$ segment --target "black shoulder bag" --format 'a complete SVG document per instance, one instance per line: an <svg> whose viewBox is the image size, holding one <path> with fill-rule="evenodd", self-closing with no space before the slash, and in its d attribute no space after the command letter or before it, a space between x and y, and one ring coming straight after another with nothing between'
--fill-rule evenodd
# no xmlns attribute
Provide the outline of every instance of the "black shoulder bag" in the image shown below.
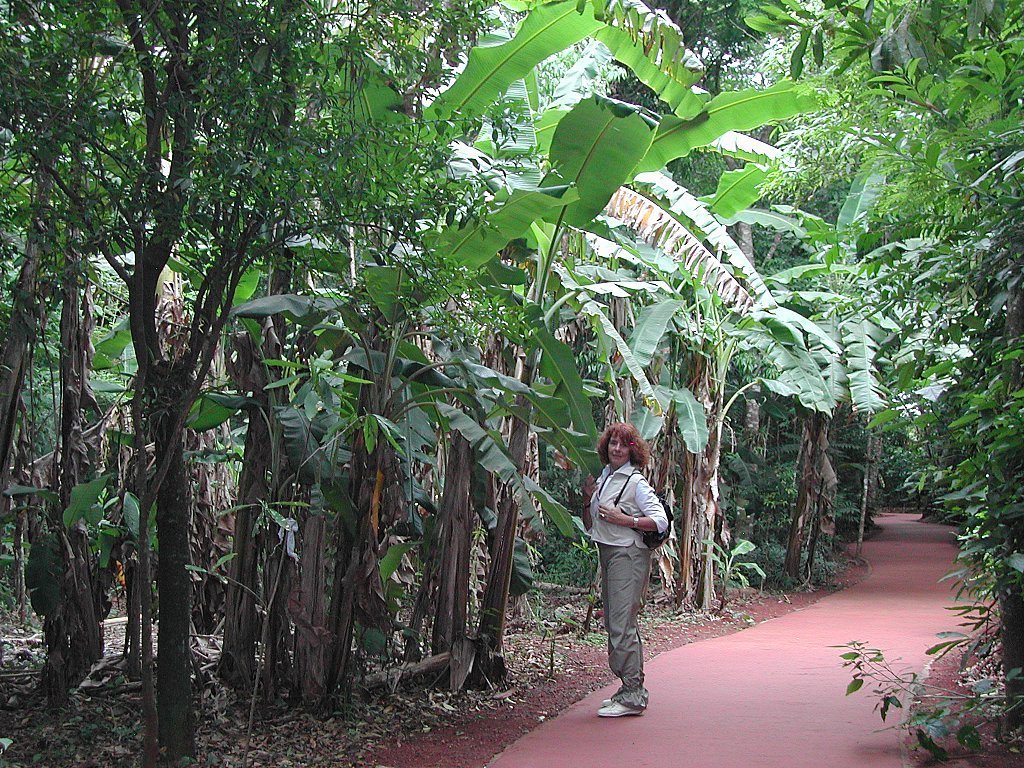
<svg viewBox="0 0 1024 768"><path fill-rule="evenodd" d="M646 531L642 532L642 538L645 545L651 549L655 549L661 546L669 537L671 533L674 516L671 509L661 494L654 491L665 512L668 520L668 525L664 532L655 531ZM632 474L627 479L615 500L614 505L618 506L626 488L633 476L638 475L642 477L642 473L637 471Z"/></svg>

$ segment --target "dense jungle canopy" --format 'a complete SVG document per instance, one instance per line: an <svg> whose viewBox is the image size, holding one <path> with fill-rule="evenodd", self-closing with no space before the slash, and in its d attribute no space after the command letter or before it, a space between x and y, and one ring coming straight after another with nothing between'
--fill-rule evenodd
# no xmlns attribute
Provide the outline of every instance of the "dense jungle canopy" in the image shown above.
<svg viewBox="0 0 1024 768"><path fill-rule="evenodd" d="M40 684L59 706L104 652L100 625L115 603L126 617L129 676L142 681L146 766L194 755L193 645L199 635L220 638L219 678L262 701L287 693L294 706L332 713L377 671L434 662L445 687L481 686L505 677L504 623L539 572L589 570L592 556L579 522L581 479L601 469L593 446L605 423L629 419L655 447L651 480L676 512L675 536L660 553L656 577L681 610L711 609L741 561L788 585L816 580L838 542L862 535L878 503L916 504L959 525L965 600L1001 629L1008 725L1020 727L1024 660L1024 344L1024 30L1019 0L710 0L553 0L483 2L0 0L0 563L5 610L42 623L47 654Z"/></svg>

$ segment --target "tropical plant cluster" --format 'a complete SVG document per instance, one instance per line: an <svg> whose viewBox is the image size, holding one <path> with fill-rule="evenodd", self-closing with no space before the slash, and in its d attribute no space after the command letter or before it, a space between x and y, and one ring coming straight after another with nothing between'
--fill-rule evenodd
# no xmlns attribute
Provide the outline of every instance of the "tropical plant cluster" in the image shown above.
<svg viewBox="0 0 1024 768"><path fill-rule="evenodd" d="M965 559L979 594L1001 600L1008 665L1022 638L1019 467L1019 235L1020 140L1019 9L978 11L948 0L950 24L928 34L917 7L787 3L748 20L749 35L676 1L657 11L638 0L546 0L500 3L225 2L0 3L0 243L4 292L0 304L0 504L12 604L41 618L47 653L41 684L59 706L105 653L100 626L116 598L127 617L125 669L143 685L144 765L175 764L195 756L194 655L199 638L218 637L217 678L261 703L282 697L318 713L338 712L354 695L425 671L450 690L497 684L509 674L502 648L507 619L531 587L544 537L574 546L568 577L585 581L592 558L579 515L581 478L601 470L593 445L605 423L630 419L655 446L651 480L676 511L677 531L657 557L657 581L680 610L721 609L731 582L767 577L748 538L775 552L775 572L797 585L825 571L836 532L863 536L885 446L902 446L924 489L944 483L964 525ZM880 119L854 126L836 119L830 83L847 71L866 78L859 109ZM823 179L807 156L840 146L851 176ZM945 428L937 453L919 461L916 447Z"/></svg>

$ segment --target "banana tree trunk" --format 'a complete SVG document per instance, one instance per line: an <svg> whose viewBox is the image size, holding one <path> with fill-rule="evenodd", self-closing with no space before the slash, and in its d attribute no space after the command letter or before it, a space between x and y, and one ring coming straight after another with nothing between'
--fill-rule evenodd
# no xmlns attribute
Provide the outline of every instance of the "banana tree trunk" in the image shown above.
<svg viewBox="0 0 1024 768"><path fill-rule="evenodd" d="M288 595L288 608L295 625L294 677L302 701L309 707L314 707L323 699L324 693L323 685L327 678L327 658L329 633L326 627L326 561L327 527L326 520L322 512L317 511L307 515L302 527L302 547L298 589Z"/></svg>
<svg viewBox="0 0 1024 768"><path fill-rule="evenodd" d="M784 563L784 573L795 580L801 577L801 557L808 534L808 523L814 520L815 528L811 533L815 533L820 520L820 513L826 502L831 466L828 462L828 435L831 417L828 413L816 412L805 413L803 421L804 426L801 447L797 462L800 468L798 498L791 520L786 557Z"/></svg>
<svg viewBox="0 0 1024 768"><path fill-rule="evenodd" d="M481 614L477 635L477 651L472 675L477 682L503 680L507 673L502 652L519 514L518 502L510 492L502 493L499 503L498 518L495 530L491 564L481 608ZM509 443L509 454L518 472L522 472L526 464L529 445L529 425L517 418L512 425ZM530 384L533 378L532 367L526 367L520 380ZM523 395L518 395L515 408L525 410L530 406Z"/></svg>
<svg viewBox="0 0 1024 768"><path fill-rule="evenodd" d="M449 687L453 690L460 689L469 671L462 649L466 637L471 537L473 526L473 512L470 501L471 475L474 465L473 446L459 434L452 441L445 473L445 485L439 510L439 532L437 555L440 561L437 608L432 637L432 653L450 653L449 674Z"/></svg>
<svg viewBox="0 0 1024 768"><path fill-rule="evenodd" d="M90 462L82 431L82 406L91 400L88 384L91 315L88 289L81 301L83 288L79 261L73 251L69 249L60 325L61 347L60 370L61 392L60 417L60 449L53 466L59 476L53 479L59 490L60 504L53 511L51 526L59 539L63 566L59 606L45 617L44 630L47 647L47 658L43 673L44 686L51 704L60 705L66 702L69 690L82 680L92 664L102 656L103 644L95 595L95 579L87 529L80 519L69 528L64 525L63 512L69 504L74 486L85 478Z"/></svg>

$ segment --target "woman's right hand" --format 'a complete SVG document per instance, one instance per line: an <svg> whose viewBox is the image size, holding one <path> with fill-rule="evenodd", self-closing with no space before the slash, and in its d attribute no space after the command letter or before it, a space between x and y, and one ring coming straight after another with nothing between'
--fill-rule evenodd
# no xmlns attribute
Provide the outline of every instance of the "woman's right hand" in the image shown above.
<svg viewBox="0 0 1024 768"><path fill-rule="evenodd" d="M587 476L583 484L582 491L584 504L588 507L596 488L596 482L593 476Z"/></svg>

